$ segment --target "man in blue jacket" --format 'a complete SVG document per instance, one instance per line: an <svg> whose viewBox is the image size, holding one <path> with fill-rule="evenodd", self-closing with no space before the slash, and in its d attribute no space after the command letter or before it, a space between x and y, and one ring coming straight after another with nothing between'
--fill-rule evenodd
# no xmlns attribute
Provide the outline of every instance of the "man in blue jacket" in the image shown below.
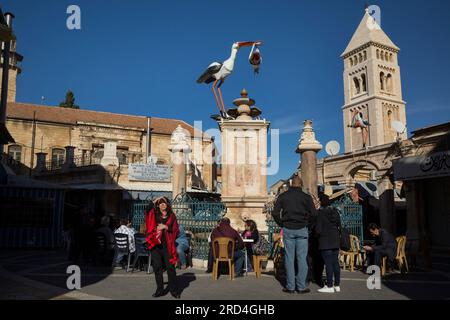
<svg viewBox="0 0 450 320"><path fill-rule="evenodd" d="M306 281L308 270L307 258L308 252L308 244L309 224L317 215L311 196L302 191L302 179L296 174L292 180L292 186L285 192L279 195L272 214L274 219L279 226L283 228L283 239L285 255L286 282L286 286L282 291L288 293L307 293L311 291L306 285ZM295 260L297 263L297 272L295 272Z"/></svg>

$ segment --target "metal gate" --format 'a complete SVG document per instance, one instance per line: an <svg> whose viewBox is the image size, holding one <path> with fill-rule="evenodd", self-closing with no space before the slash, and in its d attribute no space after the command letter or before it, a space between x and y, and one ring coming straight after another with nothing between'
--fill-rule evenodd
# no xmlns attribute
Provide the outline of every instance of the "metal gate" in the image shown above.
<svg viewBox="0 0 450 320"><path fill-rule="evenodd" d="M218 222L225 215L225 205L221 202L212 202L200 201L193 199L186 193L182 193L175 197L172 204L172 208L176 214L178 223L182 225L187 233L191 234L193 249L193 257L198 259L207 260L209 252L209 237L213 229L217 226Z"/></svg>
<svg viewBox="0 0 450 320"><path fill-rule="evenodd" d="M362 206L357 203L354 203L348 195L344 195L342 198L332 203L332 206L339 210L341 221L341 225L349 230L350 234L357 236L361 243L363 243L363 237L364 233L363 224L363 217Z"/></svg>

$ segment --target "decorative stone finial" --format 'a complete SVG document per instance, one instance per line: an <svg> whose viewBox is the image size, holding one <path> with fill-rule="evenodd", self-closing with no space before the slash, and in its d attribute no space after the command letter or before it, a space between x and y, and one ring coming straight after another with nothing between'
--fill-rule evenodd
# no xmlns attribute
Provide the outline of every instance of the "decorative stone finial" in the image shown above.
<svg viewBox="0 0 450 320"><path fill-rule="evenodd" d="M171 142L169 146L169 150L172 151L180 151L189 152L190 148L185 130L179 124L176 129L173 132L171 136Z"/></svg>
<svg viewBox="0 0 450 320"><path fill-rule="evenodd" d="M305 120L303 129L296 152L299 153L306 151L314 151L319 152L322 148L322 146L319 141L316 140L314 131L312 127L312 120Z"/></svg>
<svg viewBox="0 0 450 320"><path fill-rule="evenodd" d="M243 88L241 92L241 97L243 98L247 98L248 96L248 94L245 88Z"/></svg>

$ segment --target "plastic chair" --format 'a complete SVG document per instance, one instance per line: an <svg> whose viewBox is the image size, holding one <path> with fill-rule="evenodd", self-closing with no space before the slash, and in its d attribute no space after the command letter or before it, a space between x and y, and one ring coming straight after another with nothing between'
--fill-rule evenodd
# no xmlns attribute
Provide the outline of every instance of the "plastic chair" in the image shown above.
<svg viewBox="0 0 450 320"><path fill-rule="evenodd" d="M151 252L147 248L146 238L145 235L140 234L136 234L134 235L135 241L135 247L134 260L132 266L132 272L134 272L134 270L139 259L141 257L147 258L147 273L149 274L151 273L150 269L152 268L151 265Z"/></svg>
<svg viewBox="0 0 450 320"><path fill-rule="evenodd" d="M266 261L268 261L268 256L264 255L253 255L253 264L256 278L260 278L261 276L261 262Z"/></svg>
<svg viewBox="0 0 450 320"><path fill-rule="evenodd" d="M282 236L279 234L273 234L273 245L269 259L273 259L275 278L279 277L280 273L280 271L284 270L284 246L282 240Z"/></svg>
<svg viewBox="0 0 450 320"><path fill-rule="evenodd" d="M360 242L358 238L354 235L350 235L350 243L351 247L349 251L346 251L340 250L340 255L343 259L343 270L346 270L346 258L349 257L349 263L351 272L354 272L355 258L357 258L361 255Z"/></svg>
<svg viewBox="0 0 450 320"><path fill-rule="evenodd" d="M397 261L399 269L401 273L409 272L408 262L407 262L405 246L406 248L406 236L400 236L396 238L396 240L397 244L395 261ZM381 276L383 276L386 274L387 262L387 258L386 256L382 258L381 271Z"/></svg>
<svg viewBox="0 0 450 320"><path fill-rule="evenodd" d="M212 240L213 258L213 270L212 274L213 280L217 280L218 276L218 266L220 262L228 262L229 270L230 280L234 280L234 260L235 242L232 238L226 237L219 237ZM231 243L231 258L229 255L229 247ZM216 245L219 247L217 252Z"/></svg>
<svg viewBox="0 0 450 320"><path fill-rule="evenodd" d="M124 253L128 256L128 261L126 271L127 272L129 271L131 255L129 245L129 243L128 234L116 233L115 232L114 237L115 252L112 264L113 271L114 270L115 262L116 258L119 253Z"/></svg>

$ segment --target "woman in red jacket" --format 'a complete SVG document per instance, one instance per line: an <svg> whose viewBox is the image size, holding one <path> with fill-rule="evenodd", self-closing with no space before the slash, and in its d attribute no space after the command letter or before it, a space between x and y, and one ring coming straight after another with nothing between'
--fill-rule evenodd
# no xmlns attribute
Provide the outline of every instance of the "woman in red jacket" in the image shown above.
<svg viewBox="0 0 450 320"><path fill-rule="evenodd" d="M147 230L147 242L148 246L151 251L151 258L158 290L152 296L156 298L164 295L167 291L164 290L163 277L163 264L165 264L168 275L168 289L173 297L177 299L181 297L176 284L176 274L175 267L178 261L176 246L175 241L179 232L179 229L175 214L173 212L168 199L164 197L155 200L155 206L148 211L145 215Z"/></svg>

